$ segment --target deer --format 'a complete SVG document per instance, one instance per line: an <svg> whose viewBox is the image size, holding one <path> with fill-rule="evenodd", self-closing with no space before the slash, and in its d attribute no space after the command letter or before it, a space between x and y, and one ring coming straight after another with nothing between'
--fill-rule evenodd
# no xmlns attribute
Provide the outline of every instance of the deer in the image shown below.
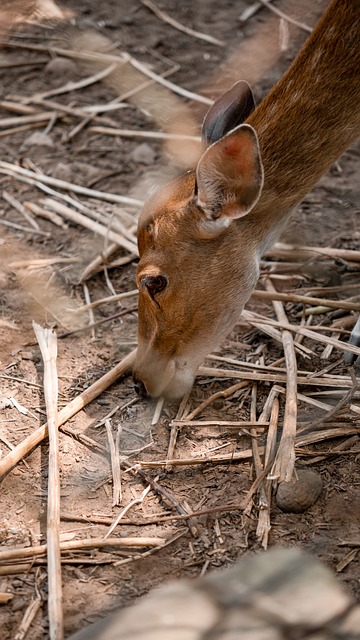
<svg viewBox="0 0 360 640"><path fill-rule="evenodd" d="M139 217L138 230L139 261L136 275L139 292L138 321L138 348L133 370L135 388L139 394L177 400L191 389L198 368L209 353L221 344L237 322L258 280L260 259L266 250L276 241L294 209L320 178L357 137L360 132L360 0L332 0L290 67L261 103L255 108L252 92L247 83L240 81L214 103L205 117L202 128L203 152L195 168L168 182L149 197Z"/></svg>

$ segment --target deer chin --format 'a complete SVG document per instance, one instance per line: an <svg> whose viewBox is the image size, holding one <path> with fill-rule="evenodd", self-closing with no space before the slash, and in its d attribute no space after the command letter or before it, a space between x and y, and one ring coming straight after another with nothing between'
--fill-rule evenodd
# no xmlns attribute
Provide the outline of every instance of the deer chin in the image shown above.
<svg viewBox="0 0 360 640"><path fill-rule="evenodd" d="M139 380L145 388L146 393L153 398L163 397L168 400L173 401L181 399L191 388L195 379L197 367L192 365L185 358L172 358L167 361L159 358L154 355L150 358L146 358L146 362L135 363L133 373L133 377L136 384Z"/></svg>

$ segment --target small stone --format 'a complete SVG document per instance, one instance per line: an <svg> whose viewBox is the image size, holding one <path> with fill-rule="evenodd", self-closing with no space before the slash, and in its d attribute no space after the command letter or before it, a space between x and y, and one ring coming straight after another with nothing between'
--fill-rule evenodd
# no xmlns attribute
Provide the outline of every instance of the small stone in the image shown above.
<svg viewBox="0 0 360 640"><path fill-rule="evenodd" d="M291 482L280 482L276 495L276 502L278 507L284 512L301 513L305 511L314 504L319 497L323 488L323 484L321 476L315 472L310 470L301 469L296 471L296 476Z"/></svg>
<svg viewBox="0 0 360 640"><path fill-rule="evenodd" d="M21 147L22 149L26 149L33 146L53 148L54 147L54 143L51 137L47 134L43 132L35 132L28 136L25 140Z"/></svg>
<svg viewBox="0 0 360 640"><path fill-rule="evenodd" d="M130 155L132 160L136 163L149 165L153 164L155 159L156 155L155 151L146 143L142 143L133 150Z"/></svg>
<svg viewBox="0 0 360 640"><path fill-rule="evenodd" d="M55 75L66 76L75 76L77 73L77 68L75 63L70 59L64 57L56 57L49 61L45 67L45 72L47 72Z"/></svg>

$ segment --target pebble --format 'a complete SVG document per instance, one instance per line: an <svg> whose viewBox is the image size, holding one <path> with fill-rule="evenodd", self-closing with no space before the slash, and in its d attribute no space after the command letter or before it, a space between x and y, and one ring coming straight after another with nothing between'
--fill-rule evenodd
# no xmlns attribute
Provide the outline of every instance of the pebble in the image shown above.
<svg viewBox="0 0 360 640"><path fill-rule="evenodd" d="M21 149L26 149L33 146L53 148L55 146L51 136L43 132L37 132L39 131L33 133L25 139L23 145L22 143Z"/></svg>
<svg viewBox="0 0 360 640"><path fill-rule="evenodd" d="M296 471L297 479L296 477L290 482L281 482L278 487L276 495L276 502L278 507L284 512L301 513L305 511L314 504L319 497L323 488L323 484L321 476L317 473L310 470L300 469Z"/></svg>
<svg viewBox="0 0 360 640"><path fill-rule="evenodd" d="M63 76L75 76L77 73L77 67L75 63L70 59L63 57L55 57L48 62L45 67L45 72L51 73L51 74Z"/></svg>
<svg viewBox="0 0 360 640"><path fill-rule="evenodd" d="M149 165L153 164L155 160L156 154L150 145L146 143L142 143L133 150L130 155L132 160L136 163Z"/></svg>

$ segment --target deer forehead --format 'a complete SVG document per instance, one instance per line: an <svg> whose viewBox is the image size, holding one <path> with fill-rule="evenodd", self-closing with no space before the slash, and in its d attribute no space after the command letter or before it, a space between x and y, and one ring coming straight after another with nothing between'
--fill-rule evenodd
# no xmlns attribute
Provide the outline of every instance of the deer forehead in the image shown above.
<svg viewBox="0 0 360 640"><path fill-rule="evenodd" d="M177 238L181 240L181 235L192 229L191 219L194 215L193 199L195 180L193 171L188 173L158 188L146 202L140 216L138 226L138 240L140 256L142 258L145 251L153 252L162 248L170 249L171 244L176 243Z"/></svg>

